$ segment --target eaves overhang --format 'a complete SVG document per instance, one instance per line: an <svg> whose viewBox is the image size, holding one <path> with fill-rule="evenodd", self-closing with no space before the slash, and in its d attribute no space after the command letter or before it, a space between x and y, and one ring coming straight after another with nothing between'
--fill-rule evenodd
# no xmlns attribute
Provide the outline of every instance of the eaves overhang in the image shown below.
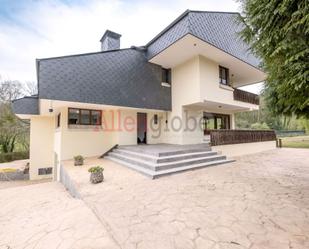
<svg viewBox="0 0 309 249"><path fill-rule="evenodd" d="M12 106L13 112L17 115L39 115L39 100L37 95L33 96L26 96L22 98L16 99L12 101Z"/></svg>
<svg viewBox="0 0 309 249"><path fill-rule="evenodd" d="M244 27L240 14L236 12L220 12L198 11L193 11L187 10L146 45L147 49L147 57L149 61L173 44L185 36L189 34L198 38L211 45L236 58L260 70L260 59L253 54L248 44L247 44L240 38L239 33Z"/></svg>

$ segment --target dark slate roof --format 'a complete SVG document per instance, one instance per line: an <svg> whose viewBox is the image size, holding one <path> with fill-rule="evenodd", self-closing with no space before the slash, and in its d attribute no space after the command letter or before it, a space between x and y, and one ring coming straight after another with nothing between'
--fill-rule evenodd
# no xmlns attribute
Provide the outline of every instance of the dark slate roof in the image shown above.
<svg viewBox="0 0 309 249"><path fill-rule="evenodd" d="M171 89L166 87L161 86L161 67L148 62L144 52L134 49L124 49L118 50L78 55L38 60L39 97L42 99L50 99L79 102L143 108L166 110L171 110Z"/></svg>
<svg viewBox="0 0 309 249"><path fill-rule="evenodd" d="M148 59L150 59L158 54L178 40L188 34L190 34L210 44L235 57L255 67L259 67L260 60L250 52L250 47L240 39L238 34L245 25L241 21L240 14L235 12L233 13L227 12L192 11L188 10L179 17L145 46L148 48L147 55Z"/></svg>
<svg viewBox="0 0 309 249"><path fill-rule="evenodd" d="M18 99L12 101L12 107L15 114L23 114L38 115L39 113L38 100L38 96L28 96L26 97L25 97Z"/></svg>

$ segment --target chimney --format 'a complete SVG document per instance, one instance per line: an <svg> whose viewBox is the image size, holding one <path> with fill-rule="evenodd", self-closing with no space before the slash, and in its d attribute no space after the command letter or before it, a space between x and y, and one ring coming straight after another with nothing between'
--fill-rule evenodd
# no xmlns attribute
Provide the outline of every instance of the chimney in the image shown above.
<svg viewBox="0 0 309 249"><path fill-rule="evenodd" d="M117 33L113 32L109 30L106 30L100 41L101 43L101 51L105 51L114 50L120 49L120 39L121 35Z"/></svg>

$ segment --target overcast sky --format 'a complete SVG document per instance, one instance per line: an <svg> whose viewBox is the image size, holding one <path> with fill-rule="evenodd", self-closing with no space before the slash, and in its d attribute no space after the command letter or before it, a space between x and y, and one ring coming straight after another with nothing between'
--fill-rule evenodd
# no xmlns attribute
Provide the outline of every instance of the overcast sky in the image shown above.
<svg viewBox="0 0 309 249"><path fill-rule="evenodd" d="M187 9L198 10L223 11L240 11L239 3L233 0L156 0L150 1L132 0L19 0L0 0L0 75L5 79L25 81L36 81L35 59L80 53L95 52L100 50L100 39L106 28L121 34L121 48L126 48L132 45L144 45L182 13ZM255 92L259 92L260 86L253 86L246 89Z"/></svg>

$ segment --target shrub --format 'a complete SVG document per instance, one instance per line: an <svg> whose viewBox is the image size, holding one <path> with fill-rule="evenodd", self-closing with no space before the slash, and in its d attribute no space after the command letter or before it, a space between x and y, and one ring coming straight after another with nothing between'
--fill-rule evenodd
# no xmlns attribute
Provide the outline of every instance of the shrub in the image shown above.
<svg viewBox="0 0 309 249"><path fill-rule="evenodd" d="M78 155L74 157L74 164L75 166L79 166L83 165L84 161L84 160L83 156L79 155Z"/></svg>
<svg viewBox="0 0 309 249"><path fill-rule="evenodd" d="M29 159L29 153L28 151L24 151L22 152L14 152L4 153L0 153L0 163L8 162L16 160L27 159Z"/></svg>
<svg viewBox="0 0 309 249"><path fill-rule="evenodd" d="M255 123L251 125L251 129L258 130L266 130L270 129L268 125L265 123Z"/></svg>
<svg viewBox="0 0 309 249"><path fill-rule="evenodd" d="M99 166L94 166L96 167L92 167L88 169L88 172L92 173L96 173L103 172L104 168Z"/></svg>
<svg viewBox="0 0 309 249"><path fill-rule="evenodd" d="M79 161L83 161L84 160L83 156L79 155L75 156L74 155L74 160Z"/></svg>

